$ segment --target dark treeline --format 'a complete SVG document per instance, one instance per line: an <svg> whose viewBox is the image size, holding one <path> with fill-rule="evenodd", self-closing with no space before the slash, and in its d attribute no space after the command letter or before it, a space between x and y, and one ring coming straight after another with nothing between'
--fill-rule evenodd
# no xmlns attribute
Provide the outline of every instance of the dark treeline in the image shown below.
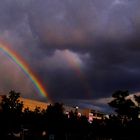
<svg viewBox="0 0 140 140"><path fill-rule="evenodd" d="M109 114L109 118L104 118L100 120L94 119L92 123L88 123L88 118L85 116L80 116L79 118L77 110L69 112L69 116L66 114L64 112L63 104L57 103L48 106L46 110L41 110L38 106L34 111L30 111L28 107L24 109L23 108L24 103L19 100L20 94L14 91L10 91L8 95L2 97L0 116L0 139L5 140L9 139L10 140L130 140L134 139L135 140L140 138L139 129L140 131L140 121L139 117L140 109L140 97L135 95L130 98L128 91L116 91L112 96L113 98L109 105L114 108L116 113L113 114Z"/></svg>

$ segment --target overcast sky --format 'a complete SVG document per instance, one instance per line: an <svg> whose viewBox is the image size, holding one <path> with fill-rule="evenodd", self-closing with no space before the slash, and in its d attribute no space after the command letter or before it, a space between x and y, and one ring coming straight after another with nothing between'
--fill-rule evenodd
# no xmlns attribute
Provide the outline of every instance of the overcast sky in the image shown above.
<svg viewBox="0 0 140 140"><path fill-rule="evenodd" d="M106 104L114 91L119 89L124 90L126 89L133 93L140 91L140 38L140 0L0 0L0 39L8 43L13 50L17 51L20 56L25 60L43 84L49 94L49 97L54 101L60 101L72 105L79 105L85 107L93 107L102 110L107 110L108 106ZM0 89L1 93L8 93L9 90L14 89L22 93L22 96L45 101L46 99L39 94L30 80L17 65L4 55L3 52L0 52Z"/></svg>

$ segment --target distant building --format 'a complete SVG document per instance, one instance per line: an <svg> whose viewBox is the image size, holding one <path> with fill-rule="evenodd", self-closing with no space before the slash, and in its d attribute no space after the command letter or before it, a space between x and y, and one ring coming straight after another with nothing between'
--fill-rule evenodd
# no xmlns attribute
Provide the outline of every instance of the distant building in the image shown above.
<svg viewBox="0 0 140 140"><path fill-rule="evenodd" d="M89 122L91 122L95 120L95 119L99 120L107 118L109 118L109 115L105 113L101 112L97 110L89 109L83 109L78 107L74 107L66 106L64 104L65 113L68 114L69 114L70 111L74 111L73 112L77 111L77 115L79 116L83 115L87 117Z"/></svg>
<svg viewBox="0 0 140 140"><path fill-rule="evenodd" d="M92 111L90 111L92 115L93 113L93 119L101 119L108 118L108 114L106 114L102 112L95 110L91 110Z"/></svg>
<svg viewBox="0 0 140 140"><path fill-rule="evenodd" d="M75 107L68 106L64 105L65 112L68 114L68 112L73 111L73 112L77 111L77 113L79 116L84 115L84 116L89 117L90 109L82 109L77 106Z"/></svg>

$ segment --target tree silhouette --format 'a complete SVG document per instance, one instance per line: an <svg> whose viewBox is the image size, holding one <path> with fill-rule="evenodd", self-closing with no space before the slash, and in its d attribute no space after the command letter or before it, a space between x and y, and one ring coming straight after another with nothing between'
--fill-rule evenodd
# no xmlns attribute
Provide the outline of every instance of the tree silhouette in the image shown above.
<svg viewBox="0 0 140 140"><path fill-rule="evenodd" d="M140 96L134 95L134 98L137 103L138 107L140 107Z"/></svg>
<svg viewBox="0 0 140 140"><path fill-rule="evenodd" d="M46 140L54 136L55 140L59 139L64 140L73 140L78 139L82 140L101 139L106 139L110 138L114 140L117 139L136 139L136 137L139 137L139 133L135 134L136 131L140 129L140 120L138 117L140 110L140 96L136 95L132 96L133 95L129 96L129 92L125 91L119 90L113 93L112 97L113 97L112 101L108 103L111 107L115 108L117 114L110 114L108 118L99 120L95 118L92 123L89 123L87 117L82 115L80 117L78 114L78 110L70 111L67 115L64 113L64 109L63 104L57 103L52 104L48 106L42 111L40 107L36 107L33 111L28 108L23 109L23 104L20 100L20 94L12 90L7 96L2 97L0 117L1 122L0 129L1 136L6 135L11 140L16 138L7 135L21 132L26 132L19 134L24 134L24 139L26 140L30 139L37 140ZM7 137L4 138L7 139Z"/></svg>
<svg viewBox="0 0 140 140"><path fill-rule="evenodd" d="M125 117L131 118L135 116L136 114L137 116L136 109L137 108L134 102L129 98L126 98L129 96L129 92L127 91L123 91L119 90L112 94L113 99L112 101L108 103L111 107L115 108L115 112L120 116L124 118Z"/></svg>
<svg viewBox="0 0 140 140"><path fill-rule="evenodd" d="M10 91L8 96L3 96L1 105L2 107L3 112L5 112L10 113L8 112L13 113L21 113L23 108L23 101L22 103L19 99L20 95L20 93L16 92L13 90Z"/></svg>
<svg viewBox="0 0 140 140"><path fill-rule="evenodd" d="M20 131L21 121L22 111L23 107L23 103L19 100L20 94L21 93L18 93L12 90L12 92L11 90L7 96L3 96L2 99L1 105L2 109L2 123L3 129L6 135L9 133L18 132Z"/></svg>
<svg viewBox="0 0 140 140"><path fill-rule="evenodd" d="M65 116L64 111L63 104L57 103L56 103L52 105L49 105L46 111L45 115L47 127L47 132L50 134L52 134L59 139L63 139L64 135L65 137L66 129L66 114Z"/></svg>

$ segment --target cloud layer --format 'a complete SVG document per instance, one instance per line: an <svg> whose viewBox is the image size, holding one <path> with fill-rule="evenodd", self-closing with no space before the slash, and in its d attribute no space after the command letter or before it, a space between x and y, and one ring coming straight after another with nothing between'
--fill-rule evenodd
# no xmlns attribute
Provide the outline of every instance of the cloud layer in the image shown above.
<svg viewBox="0 0 140 140"><path fill-rule="evenodd" d="M127 89L133 92L139 92L140 88L140 64L139 60L140 52L140 43L139 39L140 35L140 13L139 6L140 4L139 0L83 0L38 0L3 0L5 1L0 0L0 40L8 43L12 49L16 51L29 65L45 86L50 96L54 101L72 99L71 103L76 104L74 100L76 100L79 105L79 101L83 100L109 98L115 90L122 89ZM37 94L37 98L42 100L38 93L33 94L32 92L36 92L31 82L16 65L0 52L0 75L1 91L4 92L12 88L25 92L23 96L32 97ZM94 103L89 102L90 106ZM5 73L9 73L6 76Z"/></svg>

